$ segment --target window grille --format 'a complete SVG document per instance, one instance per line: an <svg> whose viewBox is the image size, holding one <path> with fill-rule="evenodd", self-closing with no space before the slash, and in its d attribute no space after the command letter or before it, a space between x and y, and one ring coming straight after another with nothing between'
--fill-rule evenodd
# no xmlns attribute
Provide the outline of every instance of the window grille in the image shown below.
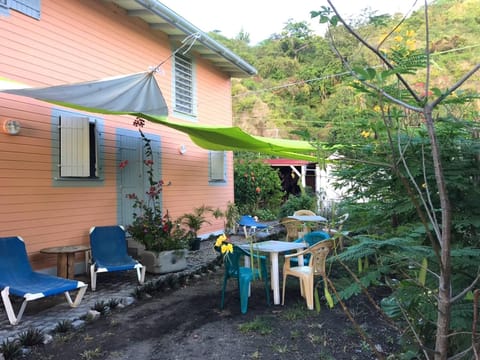
<svg viewBox="0 0 480 360"><path fill-rule="evenodd" d="M193 84L193 65L191 59L181 55L177 54L175 56L175 110L183 113L190 114L194 114L194 102L193 95L194 97Z"/></svg>

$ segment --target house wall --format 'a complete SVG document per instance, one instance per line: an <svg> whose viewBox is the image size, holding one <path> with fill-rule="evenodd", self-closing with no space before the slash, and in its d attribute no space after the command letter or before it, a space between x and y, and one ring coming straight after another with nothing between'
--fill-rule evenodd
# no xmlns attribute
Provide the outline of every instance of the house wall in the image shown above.
<svg viewBox="0 0 480 360"><path fill-rule="evenodd" d="M87 186L55 186L52 180L52 139L51 104L23 97L0 93L0 126L6 118L20 120L22 128L19 135L13 136L0 132L0 236L23 236L34 268L43 269L55 266L55 258L38 252L44 247L79 244L89 244L88 231L91 226L109 225L117 223L117 201L116 172L120 159L116 159L115 128L134 129L132 117L95 115L103 119L104 159L104 179ZM141 20L126 16L124 10L108 2L84 0L76 1L42 0L41 17L39 21L14 11L8 16L0 16L0 32L2 39L0 55L0 77L15 81L34 87L85 81L143 71L164 61L157 79L172 114L172 77L171 46L165 34L151 30ZM163 193L163 206L174 218L204 204L225 209L228 201L233 201L233 168L232 153L228 154L228 179L226 185L214 186L208 184L208 151L196 147L185 134L161 125L147 122L143 131L161 135L163 180L173 182ZM232 120L230 78L206 61L196 58L198 123L205 124L230 125ZM223 221L212 219L212 225L203 227L200 235L222 230ZM182 156L177 149L183 143L188 151ZM170 115L171 120L180 120Z"/></svg>

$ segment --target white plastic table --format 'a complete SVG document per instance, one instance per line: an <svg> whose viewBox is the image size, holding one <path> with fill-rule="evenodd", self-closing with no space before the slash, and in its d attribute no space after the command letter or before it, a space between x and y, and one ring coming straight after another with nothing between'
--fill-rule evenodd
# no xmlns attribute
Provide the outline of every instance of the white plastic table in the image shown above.
<svg viewBox="0 0 480 360"><path fill-rule="evenodd" d="M271 240L254 243L252 245L254 251L269 253L270 255L270 261L271 269L270 273L271 279L271 287L273 291L275 305L280 305L280 295L279 272L279 253L282 253L294 250L300 250L306 248L307 244L302 242L298 243L294 242ZM251 249L249 244L241 244L240 247L248 251ZM245 256L246 266L249 266L250 257ZM303 263L303 256L299 256L299 263Z"/></svg>
<svg viewBox="0 0 480 360"><path fill-rule="evenodd" d="M290 215L292 216L288 216L288 218L297 220L303 222L326 222L327 220L327 219L319 215L300 215L294 216L296 215Z"/></svg>
<svg viewBox="0 0 480 360"><path fill-rule="evenodd" d="M306 226L307 228L307 223L312 222L318 223L327 222L327 219L322 216L318 215L291 215L293 216L289 216L286 218L298 220L303 223L304 230L302 231L307 231Z"/></svg>

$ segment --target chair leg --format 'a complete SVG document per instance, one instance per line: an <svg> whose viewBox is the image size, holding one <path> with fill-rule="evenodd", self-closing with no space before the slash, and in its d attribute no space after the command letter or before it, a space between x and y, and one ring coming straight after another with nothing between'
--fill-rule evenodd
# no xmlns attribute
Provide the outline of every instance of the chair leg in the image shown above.
<svg viewBox="0 0 480 360"><path fill-rule="evenodd" d="M80 303L81 302L86 291L88 286L85 283L84 286L83 286L79 288L76 296L74 301L72 301L69 291L64 293L68 303L70 306L71 307L77 307Z"/></svg>
<svg viewBox="0 0 480 360"><path fill-rule="evenodd" d="M282 299L282 305L284 305L285 295L286 280L287 276L284 272L283 278L283 282Z"/></svg>
<svg viewBox="0 0 480 360"><path fill-rule="evenodd" d="M95 268L95 264L92 264L90 267L91 286L92 291L95 291L96 289L96 276L97 276Z"/></svg>
<svg viewBox="0 0 480 360"><path fill-rule="evenodd" d="M299 282L301 294L302 297L305 298L305 286L304 282L302 278L299 278Z"/></svg>
<svg viewBox="0 0 480 360"><path fill-rule="evenodd" d="M313 310L314 308L314 304L313 297L314 299L313 292L313 277L303 278L304 286L304 291L305 297L307 304L307 306L309 310Z"/></svg>
<svg viewBox="0 0 480 360"><path fill-rule="evenodd" d="M138 265L140 266L136 266L137 275L138 281L141 285L144 284L145 279L146 267L146 266L139 264Z"/></svg>
<svg viewBox="0 0 480 360"><path fill-rule="evenodd" d="M28 300L25 299L22 303L17 315L15 315L15 313L9 297L9 287L5 287L1 292L1 296L4 304L5 309L7 313L7 316L11 325L17 325L20 321L21 319L27 304Z"/></svg>
<svg viewBox="0 0 480 360"><path fill-rule="evenodd" d="M224 303L226 287L227 281L227 277L225 276L224 278L221 297L220 309L223 309L224 307Z"/></svg>
<svg viewBox="0 0 480 360"><path fill-rule="evenodd" d="M246 279L240 278L239 281L240 302L241 308L241 313L244 314L247 312L248 308L248 292L250 285L250 279Z"/></svg>

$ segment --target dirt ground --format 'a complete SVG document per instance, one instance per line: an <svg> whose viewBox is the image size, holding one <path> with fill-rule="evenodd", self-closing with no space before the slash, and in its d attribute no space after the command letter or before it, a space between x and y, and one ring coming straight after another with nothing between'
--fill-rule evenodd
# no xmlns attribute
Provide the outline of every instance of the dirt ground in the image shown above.
<svg viewBox="0 0 480 360"><path fill-rule="evenodd" d="M223 271L221 266L175 289L164 290L124 308L116 309L87 324L79 330L55 334L53 342L35 348L23 358L34 360L98 359L119 360L129 359L164 360L211 359L215 360L260 359L270 360L277 359L375 359L376 357L358 334L339 306L329 309L325 301L321 300L322 308L320 313L307 310L305 302L300 296L297 282L293 278L287 284L286 306L276 305L267 306L263 289L258 281L253 286L247 314L240 314L239 296L235 281L229 280L225 309L219 309ZM363 298L359 297L349 302L350 309L359 324L371 337L378 350L386 357L396 352L398 334L385 323Z"/></svg>

